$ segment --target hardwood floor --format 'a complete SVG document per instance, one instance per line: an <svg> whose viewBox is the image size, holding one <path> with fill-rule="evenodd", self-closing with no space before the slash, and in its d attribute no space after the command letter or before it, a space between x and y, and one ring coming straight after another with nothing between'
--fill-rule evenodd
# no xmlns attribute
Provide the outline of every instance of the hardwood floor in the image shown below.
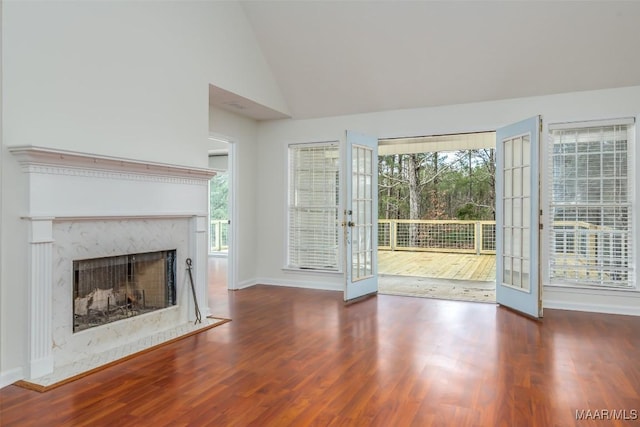
<svg viewBox="0 0 640 427"><path fill-rule="evenodd" d="M48 392L38 393L10 385L0 390L0 425L5 426L328 426L545 426L629 425L630 421L576 421L576 410L625 410L624 416L631 419L640 409L640 318L553 310L546 310L544 321L537 322L495 305L380 295L345 307L341 293L279 287L257 286L236 292L213 288L215 315L233 318L231 322L150 352Z"/></svg>

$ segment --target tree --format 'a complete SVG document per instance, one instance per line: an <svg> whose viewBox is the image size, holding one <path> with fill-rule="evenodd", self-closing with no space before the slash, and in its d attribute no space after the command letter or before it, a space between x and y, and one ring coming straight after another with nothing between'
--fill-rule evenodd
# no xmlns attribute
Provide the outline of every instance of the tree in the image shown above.
<svg viewBox="0 0 640 427"><path fill-rule="evenodd" d="M218 172L210 181L210 217L214 220L228 220L228 197L229 193L228 182L228 174L225 172Z"/></svg>
<svg viewBox="0 0 640 427"><path fill-rule="evenodd" d="M413 220L418 219L420 214L419 197L418 176L423 166L419 160L417 154L408 154L407 173L409 192L409 219ZM409 231L409 241L411 246L415 246L417 241L417 228L415 224L410 224Z"/></svg>
<svg viewBox="0 0 640 427"><path fill-rule="evenodd" d="M452 219L456 218L481 219L495 219L495 154L493 149L479 149L454 152L441 152L402 154L379 156L379 207L380 217L386 219ZM414 244L418 236L415 227L409 227L410 240Z"/></svg>

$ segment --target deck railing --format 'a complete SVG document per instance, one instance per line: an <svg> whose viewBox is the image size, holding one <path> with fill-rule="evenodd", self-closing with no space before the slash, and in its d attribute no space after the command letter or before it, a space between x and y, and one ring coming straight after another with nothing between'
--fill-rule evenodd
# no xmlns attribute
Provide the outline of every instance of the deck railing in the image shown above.
<svg viewBox="0 0 640 427"><path fill-rule="evenodd" d="M228 220L210 220L210 252L222 252L228 250Z"/></svg>
<svg viewBox="0 0 640 427"><path fill-rule="evenodd" d="M378 220L378 249L385 250L424 251L487 254L495 254L495 221L436 220Z"/></svg>
<svg viewBox="0 0 640 427"><path fill-rule="evenodd" d="M592 283L596 285L618 287L628 287L631 268L629 262L631 258L629 244L631 236L628 230L619 230L606 226L597 225L582 221L557 221L553 223L552 238L552 253L550 259L551 278L579 280L583 283Z"/></svg>

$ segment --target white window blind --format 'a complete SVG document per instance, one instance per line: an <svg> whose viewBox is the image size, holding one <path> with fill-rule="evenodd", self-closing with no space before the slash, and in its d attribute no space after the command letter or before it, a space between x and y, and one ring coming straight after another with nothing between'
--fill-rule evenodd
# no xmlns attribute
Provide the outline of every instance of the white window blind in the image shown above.
<svg viewBox="0 0 640 427"><path fill-rule="evenodd" d="M294 144L289 146L289 195L288 214L289 218L288 237L288 266L294 268L339 271L339 229L338 224L339 202L339 148L337 143L314 143L312 144Z"/></svg>
<svg viewBox="0 0 640 427"><path fill-rule="evenodd" d="M587 287L622 288L633 288L634 226L632 219L633 201L633 175L630 163L633 144L632 121L622 120L615 122L550 126L551 142L551 175L552 191L549 209L552 225L550 229L550 279L552 284Z"/></svg>

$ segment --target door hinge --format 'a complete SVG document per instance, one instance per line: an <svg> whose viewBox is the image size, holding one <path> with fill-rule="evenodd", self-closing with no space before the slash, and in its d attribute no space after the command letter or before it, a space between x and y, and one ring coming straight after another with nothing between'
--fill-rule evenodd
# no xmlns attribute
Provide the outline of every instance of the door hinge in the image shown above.
<svg viewBox="0 0 640 427"><path fill-rule="evenodd" d="M543 223L539 223L539 230L543 230Z"/></svg>

